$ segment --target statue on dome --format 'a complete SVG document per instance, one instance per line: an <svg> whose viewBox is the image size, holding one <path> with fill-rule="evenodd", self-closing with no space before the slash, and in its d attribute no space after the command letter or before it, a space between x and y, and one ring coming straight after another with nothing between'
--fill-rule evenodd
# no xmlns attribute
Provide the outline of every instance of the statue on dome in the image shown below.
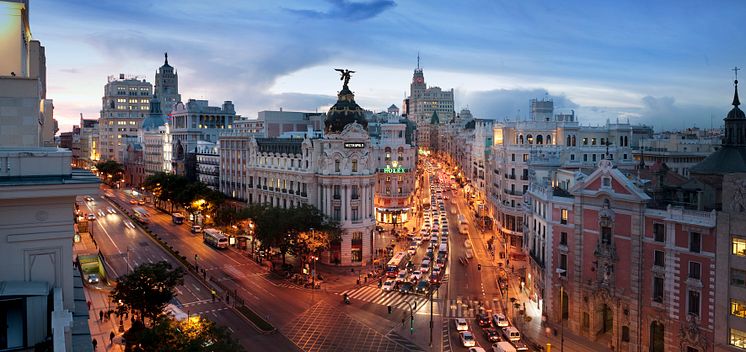
<svg viewBox="0 0 746 352"><path fill-rule="evenodd" d="M337 71L341 73L341 75L340 80L344 81L343 85L343 89L348 89L348 84L352 73L355 73L355 71L351 71L347 69L335 69L335 71Z"/></svg>

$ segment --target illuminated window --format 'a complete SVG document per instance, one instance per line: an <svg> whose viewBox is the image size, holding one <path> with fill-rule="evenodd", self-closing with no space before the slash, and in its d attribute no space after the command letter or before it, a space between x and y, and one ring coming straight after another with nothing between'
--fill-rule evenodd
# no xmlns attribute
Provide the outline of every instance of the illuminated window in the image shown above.
<svg viewBox="0 0 746 352"><path fill-rule="evenodd" d="M356 160L352 160L352 172L357 172L358 166L358 161Z"/></svg>
<svg viewBox="0 0 746 352"><path fill-rule="evenodd" d="M746 239L734 237L732 239L732 254L740 256L746 256Z"/></svg>
<svg viewBox="0 0 746 352"><path fill-rule="evenodd" d="M568 222L568 210L566 209L561 209L561 224L567 224Z"/></svg>
<svg viewBox="0 0 746 352"><path fill-rule="evenodd" d="M730 329L730 336L729 341L730 345L732 345L741 348L746 348L746 332L740 330L734 329Z"/></svg>

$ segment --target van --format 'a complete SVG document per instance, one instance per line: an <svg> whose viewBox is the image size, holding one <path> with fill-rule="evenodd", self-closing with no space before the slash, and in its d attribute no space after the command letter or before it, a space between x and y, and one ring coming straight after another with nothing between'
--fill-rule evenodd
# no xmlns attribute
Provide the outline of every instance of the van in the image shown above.
<svg viewBox="0 0 746 352"><path fill-rule="evenodd" d="M492 346L492 351L495 352L517 352L516 350L509 342L505 341L501 341L501 342L494 343Z"/></svg>
<svg viewBox="0 0 746 352"><path fill-rule="evenodd" d="M166 313L166 315L171 315L177 321L182 321L188 318L188 315L185 313L179 308L173 304L167 304L165 308L164 309L164 313Z"/></svg>
<svg viewBox="0 0 746 352"><path fill-rule="evenodd" d="M518 341L521 339L521 335L518 329L514 328L516 327L508 326L510 327L504 327L502 330L504 336L506 340L511 341Z"/></svg>
<svg viewBox="0 0 746 352"><path fill-rule="evenodd" d="M191 232L194 233L198 233L202 232L202 227L199 225L192 225L191 228Z"/></svg>

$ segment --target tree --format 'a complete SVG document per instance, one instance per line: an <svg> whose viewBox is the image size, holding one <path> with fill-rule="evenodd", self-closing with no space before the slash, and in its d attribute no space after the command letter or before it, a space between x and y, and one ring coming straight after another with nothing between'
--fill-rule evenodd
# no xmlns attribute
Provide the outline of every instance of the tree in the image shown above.
<svg viewBox="0 0 746 352"><path fill-rule="evenodd" d="M172 269L172 265L165 261L161 261L154 263L146 263L139 266L132 272L119 278L117 285L110 295L115 302L121 302L117 309L120 314L124 314L128 309L138 313L140 322L144 325L147 317L152 323L161 314L164 308L175 296L175 286L183 284L184 272L182 268Z"/></svg>
<svg viewBox="0 0 746 352"><path fill-rule="evenodd" d="M96 163L96 167L105 177L105 181L110 184L111 184L123 179L123 174L125 170L123 165L114 160L107 160Z"/></svg>
<svg viewBox="0 0 746 352"><path fill-rule="evenodd" d="M156 320L151 328L145 328L140 326L138 330L129 331L125 336L129 346L129 351L138 352L143 351L164 352L168 351L181 352L203 351L208 352L237 352L245 350L231 337L230 333L226 328L218 326L209 320L194 316L182 321L177 321L170 317L162 315Z"/></svg>

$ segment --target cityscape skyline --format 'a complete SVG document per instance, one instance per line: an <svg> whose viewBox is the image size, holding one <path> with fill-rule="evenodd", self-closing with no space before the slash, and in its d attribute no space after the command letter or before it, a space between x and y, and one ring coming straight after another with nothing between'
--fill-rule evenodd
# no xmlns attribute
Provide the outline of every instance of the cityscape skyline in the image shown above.
<svg viewBox="0 0 746 352"><path fill-rule="evenodd" d="M233 100L239 115L254 117L261 110L323 111L333 104L338 88L330 77L333 67L348 67L357 71L356 80L364 90L355 92L368 110L381 111L392 103L400 106L419 52L427 84L455 90L455 110L468 107L476 117L500 119L528 116L528 100L550 95L559 111L574 109L583 124L602 124L608 119L620 118L665 129L719 126L729 106L722 98L732 91L733 65L740 65L745 50L729 44L729 39L746 35L737 20L737 2L728 1L719 6L671 3L595 5L583 1L561 7L484 2L456 8L444 2L429 3L427 7L390 1L351 2L345 1L232 4L228 3L193 4L99 3L33 1L32 35L47 44L49 89L54 98L61 131L68 131L82 113L88 117L99 116L101 88L107 76L122 73L145 76L151 82L167 51L173 64L181 74L183 99ZM252 45L235 45L243 41Z"/></svg>

